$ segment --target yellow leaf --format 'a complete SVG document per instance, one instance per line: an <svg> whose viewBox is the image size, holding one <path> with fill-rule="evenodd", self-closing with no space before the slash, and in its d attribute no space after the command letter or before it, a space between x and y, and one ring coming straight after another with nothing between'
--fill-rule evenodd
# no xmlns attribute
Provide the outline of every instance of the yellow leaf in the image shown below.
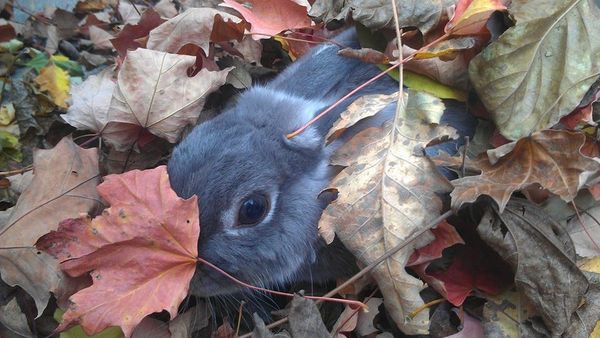
<svg viewBox="0 0 600 338"><path fill-rule="evenodd" d="M470 35L479 34L486 24L488 20L494 11L502 11L507 9L502 0L466 0L458 3L454 16L446 27L446 32L456 35Z"/></svg>
<svg viewBox="0 0 600 338"><path fill-rule="evenodd" d="M69 91L69 76L66 71L53 64L49 64L49 65L41 69L39 76L35 77L35 82L39 85L40 89L49 93L56 105L63 108L67 108L66 100L68 99Z"/></svg>

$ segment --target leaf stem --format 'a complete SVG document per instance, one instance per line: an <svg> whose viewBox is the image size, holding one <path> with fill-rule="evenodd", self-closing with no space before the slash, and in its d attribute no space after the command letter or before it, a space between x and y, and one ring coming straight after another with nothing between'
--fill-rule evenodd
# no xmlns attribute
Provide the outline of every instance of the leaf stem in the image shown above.
<svg viewBox="0 0 600 338"><path fill-rule="evenodd" d="M197 261L207 266L221 274L237 284L250 289L280 296L288 297L289 298L293 298L295 295L291 293L284 292L272 290L252 285L242 281L236 278L218 267L202 258L196 257ZM305 298L313 300L335 302L348 305L352 307L359 307L367 310L367 305L359 301L345 299L335 298L331 298L331 296L302 296Z"/></svg>

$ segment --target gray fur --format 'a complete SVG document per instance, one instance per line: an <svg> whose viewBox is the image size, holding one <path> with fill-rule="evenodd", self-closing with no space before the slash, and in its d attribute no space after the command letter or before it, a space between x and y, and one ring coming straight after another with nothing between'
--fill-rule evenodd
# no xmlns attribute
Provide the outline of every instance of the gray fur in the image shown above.
<svg viewBox="0 0 600 338"><path fill-rule="evenodd" d="M240 95L236 102L217 117L198 126L176 147L168 164L168 169L172 186L182 198L198 195L201 214L201 237L199 243L199 255L241 280L260 286L277 287L291 282L312 279L319 281L350 273L351 258L338 243L332 248L325 248L318 236L317 225L323 206L317 197L330 179L327 166L330 150L324 147L324 136L333 122L353 99L348 100L316 125L295 138L288 140L285 135L295 130L336 100L380 72L375 66L338 56L336 45L325 45L317 48L293 64L267 85L252 88ZM240 227L233 223L242 199L253 192L262 192L268 195L274 208L266 220L252 227ZM199 266L190 292L202 296L209 296L232 293L240 290L221 275L203 266ZM387 76L361 91L360 95L375 93L390 93L397 90L398 84ZM357 47L355 32L347 31L335 39L345 46ZM472 134L473 122L460 120L457 125L465 127L462 135ZM454 142L449 148L457 148ZM388 113L394 112L390 106Z"/></svg>

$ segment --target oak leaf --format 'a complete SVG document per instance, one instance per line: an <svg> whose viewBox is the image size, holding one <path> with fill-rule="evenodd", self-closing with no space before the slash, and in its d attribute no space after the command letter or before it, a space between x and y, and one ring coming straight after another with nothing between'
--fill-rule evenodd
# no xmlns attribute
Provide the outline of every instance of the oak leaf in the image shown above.
<svg viewBox="0 0 600 338"><path fill-rule="evenodd" d="M557 123L561 117L566 115L575 109L593 83L600 75L600 42L593 37L600 35L600 10L592 0L546 1L540 3L532 1L514 0L509 13L518 19L516 25L510 28L472 60L469 66L469 75L476 90L503 136L515 140L539 130L547 129Z"/></svg>
<svg viewBox="0 0 600 338"><path fill-rule="evenodd" d="M241 19L228 13L209 8L191 8L155 28L149 34L146 48L163 52L176 53L184 46L188 44L193 44L198 46L204 51L205 55L209 55L209 42L218 42L212 38L215 30L224 33L226 28L221 26L234 27L229 33L235 33L227 37L223 34L216 40L223 41L238 39L241 40L244 32L244 24Z"/></svg>
<svg viewBox="0 0 600 338"><path fill-rule="evenodd" d="M88 335L96 334L109 326L120 326L126 336L130 337L134 328L146 315L167 309L173 319L177 314L178 305L185 297L196 266L197 246L200 228L196 195L186 200L180 199L171 188L165 166L145 171L133 170L120 175L109 175L98 187L98 194L112 206L92 221L88 218L68 219L61 223L59 229L42 237L36 245L61 260L61 269L74 278L90 272L94 284L70 297L71 304L65 314L58 330L62 330L79 323Z"/></svg>
<svg viewBox="0 0 600 338"><path fill-rule="evenodd" d="M64 138L51 150L36 150L34 154L34 179L22 193L11 213L6 224L0 226L0 275L7 284L20 286L34 298L39 314L45 308L50 296L49 292L57 287L61 275L50 256L43 253L39 255L33 245L38 238L49 231L56 229L60 221L72 217L78 217L80 213L86 213L98 206L99 198L96 192L96 186L99 180L98 158L97 149L81 149L69 138Z"/></svg>
<svg viewBox="0 0 600 338"><path fill-rule="evenodd" d="M462 204L475 201L479 196L484 194L494 198L502 213L513 192L537 183L568 202L574 198L579 190L596 177L600 168L600 164L595 160L580 153L586 141L585 134L565 131L545 130L482 154L476 161L482 173L478 176L471 176L458 179L452 182L455 188L451 195L453 208L458 209Z"/></svg>
<svg viewBox="0 0 600 338"><path fill-rule="evenodd" d="M118 75L117 86L113 95L109 110L108 123L103 132L103 138L118 150L123 151L127 150L136 143L143 130L173 143L178 140L181 132L187 125L195 123L201 111L207 95L225 83L229 69L213 72L203 69L194 77L188 77L185 71L195 63L195 57L184 55L179 55L139 48L129 52Z"/></svg>
<svg viewBox="0 0 600 338"><path fill-rule="evenodd" d="M346 167L332 181L331 186L339 191L338 198L325 209L319 224L320 229L332 228L345 245L363 264L367 265L383 255L385 251L404 241L429 223L441 212L442 202L437 194L450 191L451 185L436 169L432 162L423 153L423 148L431 141L444 136L455 137L454 129L429 123L424 121L438 122L445 107L440 100L425 93L411 92L408 97L407 109L401 109L395 120L379 128L368 128L360 132L337 150L332 157L332 164ZM406 273L405 266L414 249L432 239L430 234L421 237L419 243L413 242L376 268L373 273L384 296L386 308L402 331L408 334L422 334L428 332L429 320L427 311L421 312L414 318L407 320L407 314L424 304L419 294L423 286L422 282Z"/></svg>
<svg viewBox="0 0 600 338"><path fill-rule="evenodd" d="M250 32L254 39L268 38L285 30L309 27L311 26L311 21L307 15L307 8L291 0L274 0L270 1L260 0L247 0L242 4L234 0L224 0L222 6L232 8L239 12L247 22L251 23L251 28Z"/></svg>

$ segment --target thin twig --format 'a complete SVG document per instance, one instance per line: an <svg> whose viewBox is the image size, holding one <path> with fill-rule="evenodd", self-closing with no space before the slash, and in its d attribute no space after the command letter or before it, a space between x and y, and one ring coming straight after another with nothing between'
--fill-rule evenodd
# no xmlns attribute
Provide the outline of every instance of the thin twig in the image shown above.
<svg viewBox="0 0 600 338"><path fill-rule="evenodd" d="M238 317L237 322L235 336L233 337L237 337L239 334L240 327L242 318L242 314L243 306L245 305L245 301L243 299L240 303L239 309L238 312Z"/></svg>
<svg viewBox="0 0 600 338"><path fill-rule="evenodd" d="M137 14L141 16L141 13L134 2L131 0L129 0L129 2L133 7L137 13Z"/></svg>
<svg viewBox="0 0 600 338"><path fill-rule="evenodd" d="M33 166L31 165L29 165L23 168L0 172L0 176L2 176L6 177L24 173L28 171L33 170Z"/></svg>

